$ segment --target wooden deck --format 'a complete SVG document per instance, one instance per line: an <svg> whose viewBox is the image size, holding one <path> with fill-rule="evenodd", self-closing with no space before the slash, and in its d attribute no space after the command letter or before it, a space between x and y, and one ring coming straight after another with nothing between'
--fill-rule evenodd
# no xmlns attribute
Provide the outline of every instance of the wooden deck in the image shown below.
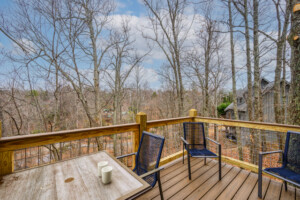
<svg viewBox="0 0 300 200"><path fill-rule="evenodd" d="M191 162L192 178L191 182L188 178L187 161L182 165L182 159L179 159L174 162L169 164L161 173L162 189L163 189L164 199L192 199L190 200L199 199L209 200L214 199L222 200L233 199L238 200L255 199L259 199L257 195L258 193L257 185L258 176L257 174L223 163L222 166L222 180L218 181L218 168L217 161L213 160L207 160L206 166L201 158L192 158ZM300 199L300 189L288 185L288 192L285 191L283 183L264 176L263 181L263 193L264 199L279 200ZM160 199L159 190L157 185L152 189L138 198L139 199Z"/></svg>

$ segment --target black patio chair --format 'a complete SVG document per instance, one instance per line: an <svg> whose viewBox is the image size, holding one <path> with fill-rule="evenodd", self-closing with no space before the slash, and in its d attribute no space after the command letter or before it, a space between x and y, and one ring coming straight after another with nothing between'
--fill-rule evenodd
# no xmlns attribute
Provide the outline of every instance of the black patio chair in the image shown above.
<svg viewBox="0 0 300 200"><path fill-rule="evenodd" d="M262 172L271 175L284 181L285 186L285 190L287 190L287 182L295 185L299 187L300 187L300 133L296 132L292 132L288 131L286 136L286 140L284 152L281 150L274 151L268 152L260 152L259 155L259 166L258 189L258 195L261 199L262 197ZM274 153L281 153L283 157L283 162L281 167L273 168L268 168L262 169L263 157L263 156L268 154L272 154Z"/></svg>
<svg viewBox="0 0 300 200"><path fill-rule="evenodd" d="M152 189L155 185L157 181L158 183L161 199L163 200L163 196L160 177L160 171L164 168L162 167L158 167L159 165L160 160L163 147L165 139L164 137L157 135L144 131L143 131L141 139L138 150L137 152L117 157L117 159L118 159L133 155L136 155L135 163L136 163L134 168L133 171L151 185ZM141 195L142 194L138 194L137 196ZM143 191L143 193L145 192L147 191Z"/></svg>
<svg viewBox="0 0 300 200"><path fill-rule="evenodd" d="M204 124L203 123L195 122L185 122L184 124L183 122L184 135L184 139L182 136L181 138L183 142L183 154L185 149L187 150L188 164L189 179L191 180L191 174L190 157L193 157L204 158L204 164L206 164L206 158L219 158L219 179L220 181L222 176L221 173L221 144L205 136L204 128ZM210 141L218 145L218 152L219 156L209 150L207 148L206 144L206 140ZM183 164L184 162L184 153L183 155Z"/></svg>

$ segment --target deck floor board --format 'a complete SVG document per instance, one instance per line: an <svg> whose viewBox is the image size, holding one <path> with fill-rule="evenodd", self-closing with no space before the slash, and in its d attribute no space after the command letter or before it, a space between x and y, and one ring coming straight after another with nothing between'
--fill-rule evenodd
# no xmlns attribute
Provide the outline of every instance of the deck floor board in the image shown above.
<svg viewBox="0 0 300 200"><path fill-rule="evenodd" d="M259 199L257 195L258 182L257 181L258 177L257 174L235 167L225 163L222 163L222 180L218 181L218 165L216 160L207 160L207 164L204 165L203 159L192 159L192 180L188 180L187 162L182 163L182 159L178 159L174 164L165 168L162 173L162 186L164 197L164 199L180 200L185 199L203 199L207 200L214 199L222 200L233 199L239 200L248 199ZM264 199L272 199L270 200L280 199L289 200L300 199L300 190L295 188L294 186L289 185L287 191L285 191L283 182L271 179L267 177L263 177L263 193ZM158 189L157 185L152 189L138 198L139 199L160 199L159 189Z"/></svg>

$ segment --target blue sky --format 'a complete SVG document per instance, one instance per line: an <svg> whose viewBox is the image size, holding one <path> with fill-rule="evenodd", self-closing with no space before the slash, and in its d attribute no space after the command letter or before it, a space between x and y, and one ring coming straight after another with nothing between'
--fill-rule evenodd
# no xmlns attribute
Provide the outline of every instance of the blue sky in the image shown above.
<svg viewBox="0 0 300 200"><path fill-rule="evenodd" d="M116 9L114 12L115 19L119 19L125 16L132 16L133 23L137 23L133 25L135 25L144 23L147 12L144 6L141 2L141 0L122 0L116 1ZM147 57L143 64L145 71L146 75L145 79L149 80L149 84L151 88L157 89L161 87L161 82L160 84L159 78L156 72L160 69L162 64L166 61L164 57L162 52L157 48L153 50L151 55ZM245 71L246 70L242 69L245 64L244 54L243 54L236 57L236 66L241 69L237 77L237 87L242 88L246 86L246 80ZM135 30L134 36L137 43L136 47L142 52L146 50L146 43L140 35ZM0 48L12 48L12 42L0 32ZM12 0L0 0L0 8L2 11L6 11L10 9L13 5ZM215 17L222 18L224 9L223 5L219 4L218 6L213 9L218 13ZM273 71L272 63L271 66L266 73L261 74L269 79L269 80L273 80L274 73L269 73ZM243 48L244 44L243 38L239 38L241 39L236 39L237 46L236 47L240 49ZM230 80L225 86L225 88L230 89L231 85ZM4 68L8 70L12 67L6 63ZM229 54L229 45L227 51ZM3 70L3 65L0 65ZM228 59L230 56L228 53Z"/></svg>
<svg viewBox="0 0 300 200"><path fill-rule="evenodd" d="M134 16L138 19L141 17L145 17L146 13L146 9L145 8L139 0L124 0L120 1L115 1L116 8L113 14L114 15L119 16L117 15L124 16L122 15L130 16ZM156 89L160 88L160 82L155 72L160 66L164 61L160 59L155 59L155 55L154 57L148 58L143 62L143 66L145 69L146 78L151 81L149 81L149 83L150 87ZM12 41L7 38L4 34L0 32L0 48L4 48L9 49L13 48L14 45ZM10 0L0 0L0 10L5 12L8 10L13 8L13 2ZM2 70L2 71L9 72L12 68L11 64L7 62L1 66ZM137 37L137 41L138 40L142 39ZM136 38L132 38L132 39L136 39ZM2 79L3 81L3 76ZM0 80L1 82L1 77Z"/></svg>

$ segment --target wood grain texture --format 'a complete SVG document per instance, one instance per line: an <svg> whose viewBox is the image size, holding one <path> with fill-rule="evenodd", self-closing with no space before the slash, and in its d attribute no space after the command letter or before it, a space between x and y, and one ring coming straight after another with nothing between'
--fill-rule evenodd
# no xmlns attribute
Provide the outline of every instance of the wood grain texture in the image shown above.
<svg viewBox="0 0 300 200"><path fill-rule="evenodd" d="M300 200L300 189L298 188L296 188L296 200Z"/></svg>
<svg viewBox="0 0 300 200"><path fill-rule="evenodd" d="M214 199L218 198L224 200L230 199L233 195L233 199L245 200L248 199L258 199L257 183L258 175L249 171L241 170L235 177L232 170L237 168L223 163L222 172L222 180L218 181L218 166L216 160L207 159L208 164L205 167L202 163L203 161L196 163L193 159L192 170L193 173L191 181L185 182L187 178L187 169L185 168L186 164L182 164L181 157L171 166L164 169L164 179L162 182L162 186L164 193L166 199L174 200L189 199ZM297 200L300 196L300 190L295 188L294 186L288 186L289 188L287 192L283 194L283 185L279 191L279 195L273 198L273 200L277 199L294 200L295 198L295 194L297 194ZM158 188L154 188L137 199L159 199L159 192ZM269 189L273 191L274 187L270 183L270 178L263 176L263 195L269 193ZM274 181L279 185L283 183L272 180ZM204 169L209 165L210 169ZM173 173L173 171L177 171L177 173ZM274 194L278 194L277 190ZM249 175L245 178L248 173Z"/></svg>
<svg viewBox="0 0 300 200"><path fill-rule="evenodd" d="M136 115L136 123L139 124L139 141L140 141L142 134L143 131L147 131L147 117L146 113L140 112Z"/></svg>
<svg viewBox="0 0 300 200"><path fill-rule="evenodd" d="M226 174L223 180L217 182L201 199L216 199L225 189L232 181L241 171L241 169L236 167L233 167L228 174Z"/></svg>
<svg viewBox="0 0 300 200"><path fill-rule="evenodd" d="M233 197L239 189L243 184L250 173L249 171L242 170L229 184L226 188L217 199L219 200L228 199L232 199Z"/></svg>
<svg viewBox="0 0 300 200"><path fill-rule="evenodd" d="M191 200L195 199L199 199L204 196L207 192L219 182L219 179L218 174L214 174L214 175L210 177L207 181L195 190L190 193L188 197L185 199L189 199ZM229 165L225 165L222 169L222 179L223 179L225 175L231 171L233 167Z"/></svg>
<svg viewBox="0 0 300 200"><path fill-rule="evenodd" d="M251 128L256 129L273 131L282 132L293 131L300 132L300 126L291 125L281 124L270 123L258 122L243 121L239 120L222 119L216 118L200 117L196 117L195 121L197 122L201 122L214 124L218 124L228 126L238 127Z"/></svg>
<svg viewBox="0 0 300 200"><path fill-rule="evenodd" d="M180 167L170 171L168 168L164 170L163 169L163 173L165 171L168 173L161 177L161 181L163 186L162 188L164 192L166 190L170 187L175 183L187 177L189 175L185 172L187 172L187 166L185 167L184 168L182 163L177 163L180 164ZM151 199L157 196L159 196L159 193L157 193L158 190L158 186L156 185L152 190L139 197L138 199L142 200L145 199ZM191 168L195 170L201 165L201 160L203 159L193 159L195 160L191 161Z"/></svg>
<svg viewBox="0 0 300 200"><path fill-rule="evenodd" d="M172 179L173 183L174 181L173 185L166 190L164 192L164 198L168 199L173 196L174 196L174 191L179 191L180 189L185 187L189 185L191 182L188 177L188 175L187 170L182 174L187 175L183 178L178 177L180 176L174 177L173 181ZM205 165L203 160L199 165L198 163L196 170L195 168L193 169L192 167L192 177L198 177L206 173L210 168L214 167L216 163L212 161L211 161ZM157 196L153 199L155 200L159 200L161 196ZM175 193L176 197L177 199L178 197Z"/></svg>
<svg viewBox="0 0 300 200"><path fill-rule="evenodd" d="M270 183L271 179L263 176L262 187L262 196L264 197L266 193ZM250 195L248 199L251 200L261 199L259 198L258 197L258 182L257 182Z"/></svg>
<svg viewBox="0 0 300 200"><path fill-rule="evenodd" d="M285 187L284 186L282 187L280 200L291 199L295 199L295 193L296 195L295 187L293 187L289 185L288 184L288 189L289 190L285 191Z"/></svg>
<svg viewBox="0 0 300 200"><path fill-rule="evenodd" d="M57 163L20 172L11 174L3 177L2 183L0 186L0 200L11 199L90 199L125 199L133 195L151 187L134 173L114 158L109 156L106 152L100 152L95 154ZM108 161L113 168L112 182L110 184L104 185L101 180L97 175L97 163L104 160Z"/></svg>
<svg viewBox="0 0 300 200"><path fill-rule="evenodd" d="M139 130L139 125L135 123L133 124L120 125L104 127L96 128L80 129L64 131L52 132L50 133L34 134L22 136L16 136L0 138L0 151L10 151L25 148L38 146L43 145L56 143L69 141L82 139L102 136L115 134L117 133L121 133L135 131Z"/></svg>
<svg viewBox="0 0 300 200"><path fill-rule="evenodd" d="M222 161L239 167L245 169L249 170L253 172L258 173L258 166L247 162L241 161L240 160L225 156L222 156Z"/></svg>
<svg viewBox="0 0 300 200"><path fill-rule="evenodd" d="M190 195L191 194L192 196L193 191L197 190L199 188L209 179L213 176L218 172L218 166L216 165L214 165L211 169L207 170L207 172L198 177L194 178L191 183L182 189L174 193L173 197L178 197L179 199L183 199Z"/></svg>
<svg viewBox="0 0 300 200"><path fill-rule="evenodd" d="M3 151L5 152L0 152L0 177L4 175L12 173L14 170L14 152L12 151ZM2 123L0 120L0 140L2 136Z"/></svg>
<svg viewBox="0 0 300 200"><path fill-rule="evenodd" d="M258 178L258 175L254 173L250 173L250 174L245 181L241 186L238 191L233 198L233 200L247 200L250 195L257 182Z"/></svg>
<svg viewBox="0 0 300 200"><path fill-rule="evenodd" d="M266 200L270 200L279 199L280 197L281 190L282 188L282 184L283 186L282 182L278 182L278 181L271 180L271 181L268 188L267 192L264 199Z"/></svg>
<svg viewBox="0 0 300 200"><path fill-rule="evenodd" d="M186 181L188 178L187 167L187 163L182 164L182 159L180 158L166 167L161 173L162 187L165 195L165 199L198 199L206 195L210 194L212 199L218 198L224 200L230 199L227 195L230 197L235 193L233 199L259 199L257 195L257 174L243 170L236 175L234 175L232 166L223 163L222 172L222 180L218 181L218 163L212 159L207 159L207 165L203 165L203 159L192 158L191 163L193 175L191 181ZM5 176L0 183L0 199L6 199L2 197L8 196L12 199L20 199L20 194L22 194L21 199L32 199L32 197L40 199L58 199L58 195L52 191L69 189L73 192L85 192L84 197L88 199L96 198L95 193L87 190L98 191L97 183L90 185L87 183L94 180L86 177L91 174L88 166L92 163L94 165L98 160L89 159L88 156L83 156L85 162L78 162L71 166L64 164L64 167L58 167L51 170L43 170L43 167L34 168L39 171L27 170ZM274 193L273 199L277 199L292 200L300 198L300 190L289 184L287 193L285 192L281 182L270 183L270 178L263 176L263 194L268 199L268 195ZM146 193L137 199L148 199L159 198L159 191L157 185ZM74 189L74 184L71 189L68 184L73 184L77 181L83 181L84 187ZM71 178L72 176L74 179L68 183L56 184L57 180L60 179L61 183ZM62 198L71 198L80 199L76 196L69 193L69 196L59 196ZM241 177L248 173L250 173L242 183ZM40 187L31 187L35 184ZM10 181L6 177L11 177ZM2 186L7 189L2 190ZM233 192L228 192L231 188ZM31 176L30 181L27 178ZM43 179L39 177L48 177ZM32 192L35 196L31 196Z"/></svg>
<svg viewBox="0 0 300 200"><path fill-rule="evenodd" d="M0 152L0 176L1 176L12 173L14 170L14 152L12 151L7 151L3 152Z"/></svg>

